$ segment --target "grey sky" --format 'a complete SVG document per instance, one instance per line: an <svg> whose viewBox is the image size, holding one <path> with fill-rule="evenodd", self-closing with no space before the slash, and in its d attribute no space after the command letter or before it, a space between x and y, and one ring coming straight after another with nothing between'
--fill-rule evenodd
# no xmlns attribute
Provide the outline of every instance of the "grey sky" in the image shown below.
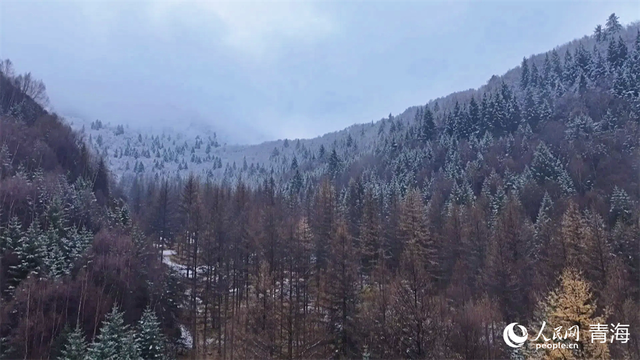
<svg viewBox="0 0 640 360"><path fill-rule="evenodd" d="M249 143L280 138L312 137L357 123L369 122L448 93L482 85L494 74L500 74L519 64L523 56L541 52L591 32L596 24L602 24L610 13L615 12L625 24L640 18L640 1L448 1L330 1L316 2L252 1L218 2L169 0L149 1L23 1L2 0L0 4L0 58L11 58L19 72L29 71L46 82L53 106L61 113L125 124L144 125L157 121L206 122L235 142Z"/></svg>

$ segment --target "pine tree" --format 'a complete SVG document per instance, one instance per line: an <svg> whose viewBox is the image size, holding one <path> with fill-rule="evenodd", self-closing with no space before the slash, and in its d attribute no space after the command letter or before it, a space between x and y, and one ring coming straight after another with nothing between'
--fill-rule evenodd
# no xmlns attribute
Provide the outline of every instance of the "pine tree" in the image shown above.
<svg viewBox="0 0 640 360"><path fill-rule="evenodd" d="M44 239L37 219L32 222L24 235L17 243L13 251L19 261L17 265L11 266L9 269L10 282L17 286L18 283L27 277L30 273L34 272L37 276L41 271L44 259Z"/></svg>
<svg viewBox="0 0 640 360"><path fill-rule="evenodd" d="M597 42L601 42L604 40L605 36L602 25L597 25L594 30L594 36Z"/></svg>
<svg viewBox="0 0 640 360"><path fill-rule="evenodd" d="M334 148L331 153L329 159L328 168L328 172L331 178L331 179L335 179L339 173L341 169L341 161L337 154L336 149Z"/></svg>
<svg viewBox="0 0 640 360"><path fill-rule="evenodd" d="M66 341L62 350L61 355L57 360L86 360L88 355L88 345L85 338L84 331L78 326L76 326L75 330L68 334Z"/></svg>
<svg viewBox="0 0 640 360"><path fill-rule="evenodd" d="M140 353L140 357L145 360L157 360L164 359L165 349L165 340L160 327L160 323L157 318L154 311L147 307L144 311L141 318L138 323L138 328L135 337L135 342Z"/></svg>
<svg viewBox="0 0 640 360"><path fill-rule="evenodd" d="M610 222L613 226L617 221L621 221L625 223L629 223L633 217L633 211L634 207L631 199L627 192L623 189L615 185L611 198L611 205L609 213Z"/></svg>
<svg viewBox="0 0 640 360"><path fill-rule="evenodd" d="M140 360L139 352L135 344L132 333L129 328L129 326L124 324L123 313L119 311L117 305L114 304L111 312L107 314L105 319L102 324L99 335L96 337L96 341L89 346L88 359L93 360Z"/></svg>
<svg viewBox="0 0 640 360"><path fill-rule="evenodd" d="M540 142L534 154L534 157L531 166L531 170L535 180L540 184L542 184L546 181L555 181L560 185L565 193L570 194L574 193L575 189L572 180L562 164L553 154L544 142Z"/></svg>
<svg viewBox="0 0 640 360"><path fill-rule="evenodd" d="M611 110L612 109L607 109L607 111L598 125L599 130L602 131L611 131L615 130L618 126L618 120Z"/></svg>
<svg viewBox="0 0 640 360"><path fill-rule="evenodd" d="M421 126L420 133L423 140L426 141L432 140L435 134L435 124L433 114L428 105L426 105L424 111Z"/></svg>
<svg viewBox="0 0 640 360"><path fill-rule="evenodd" d="M19 220L16 216L11 217L7 226L1 234L0 241L0 250L5 251L13 251L17 248L19 243L23 236L22 226Z"/></svg>
<svg viewBox="0 0 640 360"><path fill-rule="evenodd" d="M554 50L556 49L552 50L551 63L554 75L552 80L558 80L562 79L564 71L561 61L560 57L556 50ZM554 82L556 81L551 81Z"/></svg>
<svg viewBox="0 0 640 360"><path fill-rule="evenodd" d="M541 84L543 88L543 91L548 87L551 82L553 74L553 70L551 62L549 55L549 53L545 53L545 58L543 63L541 79Z"/></svg>
<svg viewBox="0 0 640 360"><path fill-rule="evenodd" d="M521 68L521 74L520 87L523 91L527 89L529 84L530 79L529 68L528 63L526 57L522 59Z"/></svg>
<svg viewBox="0 0 640 360"><path fill-rule="evenodd" d="M467 116L469 124L470 130L470 135L478 135L480 129L481 123L481 111L480 107L473 96L472 97L469 103L468 112L468 116Z"/></svg>
<svg viewBox="0 0 640 360"><path fill-rule="evenodd" d="M578 68L570 51L567 50L565 53L564 64L564 71L562 77L563 82L567 87L571 87L575 82L578 76Z"/></svg>
<svg viewBox="0 0 640 360"><path fill-rule="evenodd" d="M599 79L606 75L606 66L605 61L601 53L594 44L593 54L589 68L589 76L592 81Z"/></svg>
<svg viewBox="0 0 640 360"><path fill-rule="evenodd" d="M614 35L618 33L622 30L622 26L619 21L619 17L614 13L612 13L608 18L605 25L605 31L608 37L610 38Z"/></svg>
<svg viewBox="0 0 640 360"><path fill-rule="evenodd" d="M537 129L540 121L539 106L531 90L527 89L525 93L525 97L523 111L523 117L525 121L529 124L532 129Z"/></svg>
<svg viewBox="0 0 640 360"><path fill-rule="evenodd" d="M588 69L591 62L591 55L585 48L581 41L578 46L575 50L574 57L576 65L580 71L584 72L584 73L588 72Z"/></svg>

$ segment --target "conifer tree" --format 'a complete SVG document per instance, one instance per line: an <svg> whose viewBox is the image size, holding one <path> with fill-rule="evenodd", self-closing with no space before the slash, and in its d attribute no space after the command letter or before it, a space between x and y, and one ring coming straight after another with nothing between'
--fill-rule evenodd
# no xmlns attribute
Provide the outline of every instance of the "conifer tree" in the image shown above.
<svg viewBox="0 0 640 360"><path fill-rule="evenodd" d="M608 275L610 267L612 249L609 238L609 234L607 234L604 221L600 215L593 211L586 211L584 218L585 227L583 228L583 232L585 240L586 260L586 274L591 283L597 287L596 290L600 290L605 287L608 280Z"/></svg>
<svg viewBox="0 0 640 360"><path fill-rule="evenodd" d="M528 123L533 130L537 129L538 125L540 121L539 106L537 103L532 91L528 88L525 93L524 105L523 110L523 116L524 120Z"/></svg>
<svg viewBox="0 0 640 360"><path fill-rule="evenodd" d="M568 206L562 218L561 223L560 236L558 240L560 241L560 252L562 255L562 263L576 267L578 267L585 263L585 243L586 245L584 229L586 229L586 225L577 205L571 201Z"/></svg>
<svg viewBox="0 0 640 360"><path fill-rule="evenodd" d="M15 245L13 251L18 261L16 265L11 266L8 273L9 277L8 282L15 287L33 271L37 276L40 273L44 257L44 240L36 218L30 225L26 232Z"/></svg>
<svg viewBox="0 0 640 360"><path fill-rule="evenodd" d="M594 30L594 36L597 42L600 42L604 40L605 35L602 25L597 25Z"/></svg>
<svg viewBox="0 0 640 360"><path fill-rule="evenodd" d="M530 78L529 69L528 63L526 57L522 59L521 68L521 74L520 87L523 91L527 89L528 87Z"/></svg>
<svg viewBox="0 0 640 360"><path fill-rule="evenodd" d="M577 78L578 74L578 67L577 67L573 56L570 51L566 51L564 61L564 71L562 77L563 83L564 81L565 86L570 87L573 85Z"/></svg>
<svg viewBox="0 0 640 360"><path fill-rule="evenodd" d="M331 178L331 179L335 179L341 169L341 161L337 154L336 149L334 148L331 153L329 158L328 167L328 172Z"/></svg>
<svg viewBox="0 0 640 360"><path fill-rule="evenodd" d="M19 219L15 216L10 218L9 222L4 230L1 234L0 241L0 248L3 252L8 250L9 251L14 251L18 246L23 235L22 227Z"/></svg>
<svg viewBox="0 0 640 360"><path fill-rule="evenodd" d="M88 355L88 345L86 341L84 332L78 325L74 330L67 335L66 342L61 352L61 356L57 360L86 360Z"/></svg>
<svg viewBox="0 0 640 360"><path fill-rule="evenodd" d="M135 344L132 333L129 328L129 326L124 324L123 313L119 311L117 305L114 304L111 312L107 314L105 319L102 324L99 335L96 338L95 342L90 345L87 358L91 360L140 360L139 352Z"/></svg>
<svg viewBox="0 0 640 360"><path fill-rule="evenodd" d="M560 285L553 291L538 305L536 322L538 332L542 325L542 321L546 322L546 332L542 332L547 338L552 339L553 328L562 327L562 331L572 328L580 335L554 340L565 344L577 342L579 346L575 349L564 349L560 347L556 349L535 349L536 342L527 342L526 354L535 358L540 357L539 352L543 351L542 359L610 359L608 345L599 341L592 342L589 330L592 324L607 324L605 318L596 316L597 308L590 288L590 284L583 279L581 273L570 267L565 269L560 277ZM537 341L544 342L542 335Z"/></svg>
<svg viewBox="0 0 640 360"><path fill-rule="evenodd" d="M574 193L575 189L571 178L562 164L553 154L544 142L540 142L535 152L531 167L532 174L534 178L539 184L543 184L546 181L554 181L558 183L566 194L570 194Z"/></svg>
<svg viewBox="0 0 640 360"><path fill-rule="evenodd" d="M359 241L362 264L365 273L370 274L372 270L379 260L382 248L381 239L381 234L379 210L373 193L371 189L366 189L364 195L362 219L360 223L360 237Z"/></svg>
<svg viewBox="0 0 640 360"><path fill-rule="evenodd" d="M553 51L552 49L551 63L553 71L554 77L553 75L553 80L559 80L563 78L563 74L564 70L562 66L561 60L559 55L555 48Z"/></svg>
<svg viewBox="0 0 640 360"><path fill-rule="evenodd" d="M536 64L532 63L529 83L531 87L535 89L542 85L541 79L540 77L540 73Z"/></svg>
<svg viewBox="0 0 640 360"><path fill-rule="evenodd" d="M605 25L605 30L608 37L612 37L614 35L618 33L622 30L622 26L619 21L619 17L614 13L612 13L608 18Z"/></svg>
<svg viewBox="0 0 640 360"><path fill-rule="evenodd" d="M553 203L547 191L545 192L537 215L534 227L535 232L534 234L536 259L546 260L550 254L548 248L551 242L552 230L551 209L552 211Z"/></svg>
<svg viewBox="0 0 640 360"><path fill-rule="evenodd" d="M591 62L589 66L589 78L593 81L600 79L606 75L606 64L604 59L601 53L594 44L593 55L591 58Z"/></svg>
<svg viewBox="0 0 640 360"><path fill-rule="evenodd" d="M632 214L634 206L632 201L630 197L627 192L623 189L615 185L613 192L611 196L611 204L609 214L611 225L615 224L619 220L627 224L632 218Z"/></svg>
<svg viewBox="0 0 640 360"><path fill-rule="evenodd" d="M424 110L423 115L420 132L422 139L426 141L432 140L435 134L435 125L434 118L433 114L428 105L426 105Z"/></svg>
<svg viewBox="0 0 640 360"><path fill-rule="evenodd" d="M328 273L327 296L327 309L330 322L329 326L332 337L332 347L335 358L351 358L358 353L356 338L357 325L355 321L357 317L357 310L359 304L357 268L352 260L356 258L356 252L350 237L344 224L339 224L331 244Z"/></svg>
<svg viewBox="0 0 640 360"><path fill-rule="evenodd" d="M164 355L166 351L165 346L165 339L160 327L160 323L156 316L154 311L147 307L144 311L141 318L138 323L138 327L135 336L135 342L140 353L140 357L145 360L157 360L164 359Z"/></svg>

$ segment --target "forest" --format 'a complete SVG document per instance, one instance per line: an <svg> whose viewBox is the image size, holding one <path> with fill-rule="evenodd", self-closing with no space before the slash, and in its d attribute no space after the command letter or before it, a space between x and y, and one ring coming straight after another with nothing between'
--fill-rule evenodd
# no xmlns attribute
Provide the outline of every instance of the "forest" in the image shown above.
<svg viewBox="0 0 640 360"><path fill-rule="evenodd" d="M266 171L246 182L241 175L220 181L195 175L158 177L139 172L117 182L100 153L94 152L62 118L45 110L44 84L26 75L14 75L10 61L4 59L0 71L0 359L518 359L640 359L640 25L622 26L614 13L593 34L543 54L523 59L521 66L477 90L435 100L416 108L411 119L382 119L376 141L366 145L349 135L329 148L323 146L304 160L291 157L282 172ZM536 349L545 337L512 349L503 342L504 327L515 322L526 327L533 336L546 324L546 337L551 338L556 327L578 327L578 337L559 341L578 343L577 348ZM629 324L629 341L592 342L590 324Z"/></svg>

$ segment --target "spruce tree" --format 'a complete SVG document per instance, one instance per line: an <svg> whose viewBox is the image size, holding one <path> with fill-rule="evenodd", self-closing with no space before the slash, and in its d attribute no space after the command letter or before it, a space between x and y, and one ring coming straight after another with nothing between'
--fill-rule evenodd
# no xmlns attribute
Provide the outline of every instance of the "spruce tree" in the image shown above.
<svg viewBox="0 0 640 360"><path fill-rule="evenodd" d="M429 107L425 105L422 121L420 133L423 140L426 141L432 140L435 134L435 124L433 114Z"/></svg>
<svg viewBox="0 0 640 360"><path fill-rule="evenodd" d="M17 248L19 243L22 238L23 234L21 223L17 217L13 216L9 221L0 238L0 250L5 251L13 251Z"/></svg>
<svg viewBox="0 0 640 360"><path fill-rule="evenodd" d="M558 54L556 50L555 49L552 51L551 62L554 76L553 80L555 80L562 79L563 73L563 69L559 54Z"/></svg>
<svg viewBox="0 0 640 360"><path fill-rule="evenodd" d="M562 77L563 83L564 81L565 86L570 87L573 85L577 78L578 74L577 67L574 58L571 53L568 49L565 53L564 64L564 71Z"/></svg>
<svg viewBox="0 0 640 360"><path fill-rule="evenodd" d="M611 198L611 204L609 214L610 222L613 226L617 221L621 221L625 223L629 223L633 217L633 211L634 207L631 199L627 192L623 189L615 185Z"/></svg>
<svg viewBox="0 0 640 360"><path fill-rule="evenodd" d="M479 131L481 123L481 111L480 107L476 101L474 97L472 97L469 103L468 112L468 116L467 116L469 124L470 130L470 135L477 135Z"/></svg>
<svg viewBox="0 0 640 360"><path fill-rule="evenodd" d="M87 358L91 360L139 360L140 356L133 337L128 325L124 325L123 313L119 311L117 305L114 305L111 312L107 314L105 319L102 324L99 335L96 337L96 341L90 346Z"/></svg>
<svg viewBox="0 0 640 360"><path fill-rule="evenodd" d="M78 326L76 326L75 330L67 335L67 338L58 360L86 360L88 355L88 347L83 330Z"/></svg>
<svg viewBox="0 0 640 360"><path fill-rule="evenodd" d="M597 25L594 30L594 36L597 42L600 42L604 40L605 35L602 25Z"/></svg>
<svg viewBox="0 0 640 360"><path fill-rule="evenodd" d="M156 316L154 311L147 307L144 311L141 318L138 323L138 328L135 337L135 342L140 353L140 357L145 360L156 360L163 359L165 352L165 339L160 327L160 323Z"/></svg>
<svg viewBox="0 0 640 360"><path fill-rule="evenodd" d="M526 90L529 84L529 75L530 77L528 63L526 57L522 59L521 68L521 75L520 86L523 91Z"/></svg>
<svg viewBox="0 0 640 360"><path fill-rule="evenodd" d="M341 169L341 161L337 154L336 149L334 148L331 153L329 159L328 168L328 172L331 178L335 179Z"/></svg>
<svg viewBox="0 0 640 360"><path fill-rule="evenodd" d="M610 37L618 33L622 30L622 26L619 21L619 17L614 13L612 13L608 18L605 25L605 30L608 37Z"/></svg>
<svg viewBox="0 0 640 360"><path fill-rule="evenodd" d="M532 63L530 77L529 82L529 86L533 88L537 88L542 84L539 71L537 65L534 63Z"/></svg>
<svg viewBox="0 0 640 360"><path fill-rule="evenodd" d="M37 219L30 224L26 232L17 243L13 251L19 262L9 268L9 279L15 286L32 272L38 275L41 269L44 257L44 240Z"/></svg>
<svg viewBox="0 0 640 360"><path fill-rule="evenodd" d="M553 154L544 142L540 142L535 152L531 167L532 174L535 180L540 184L542 184L547 181L554 181L558 183L566 194L573 194L575 190L572 180L562 164Z"/></svg>

